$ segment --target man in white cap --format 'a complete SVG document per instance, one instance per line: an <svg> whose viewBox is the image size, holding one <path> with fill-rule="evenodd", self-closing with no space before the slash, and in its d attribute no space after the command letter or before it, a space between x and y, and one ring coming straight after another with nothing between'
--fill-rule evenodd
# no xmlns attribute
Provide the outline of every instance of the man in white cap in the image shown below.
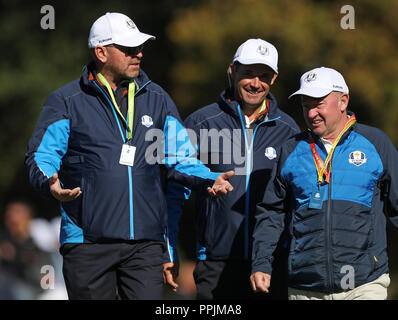
<svg viewBox="0 0 398 320"><path fill-rule="evenodd" d="M278 75L278 54L276 48L270 43L261 39L249 39L239 46L227 71L231 86L222 92L218 101L196 111L185 120L185 126L195 132L198 158L212 170L234 170L236 175L230 179L235 191L222 198L211 198L205 193L196 193L197 223L197 263L194 272L198 299L253 299L265 297L252 292L248 278L250 274L250 256L255 204L261 200L265 185L269 178L272 167L276 160L278 147L290 137L299 132L299 128L293 119L278 108L277 102L270 90ZM170 202L174 205L169 207L169 225L171 242L174 246L177 238L178 222L181 210L175 202ZM283 281L283 258L280 254L278 263L281 279L275 278L272 298L287 296L287 288ZM178 199L178 192L183 193L176 186L169 189L168 197Z"/></svg>
<svg viewBox="0 0 398 320"><path fill-rule="evenodd" d="M60 201L62 217L60 241L63 258L63 271L69 299L147 299L158 299L162 298L163 274L163 257L167 235L167 208L164 190L164 181L166 176L190 187L205 188L213 195L222 195L233 189L227 180L234 172L223 174L212 172L188 153L175 153L189 139L175 106L168 94L159 86L151 81L140 67L143 56L143 44L155 37L141 32L130 18L120 13L106 13L93 23L87 42L94 60L84 68L82 77L60 88L50 95L45 104L28 146L25 162L31 183L43 195L51 196ZM163 136L157 136L162 142L150 158L147 151L152 149L153 141L149 138L160 131Z"/></svg>
<svg viewBox="0 0 398 320"><path fill-rule="evenodd" d="M250 278L254 290L267 292L271 278L272 268L272 254L284 226L290 232L289 275L289 299L386 299L389 283L386 235L386 215L398 227L398 152L390 140L381 130L357 123L354 113L348 111L349 90L343 77L337 70L321 67L306 72L301 78L299 90L290 96L301 96L301 103L308 130L287 141L282 147L280 157L273 171L272 180L266 188L262 202L257 205L256 224L254 234L252 274Z"/></svg>

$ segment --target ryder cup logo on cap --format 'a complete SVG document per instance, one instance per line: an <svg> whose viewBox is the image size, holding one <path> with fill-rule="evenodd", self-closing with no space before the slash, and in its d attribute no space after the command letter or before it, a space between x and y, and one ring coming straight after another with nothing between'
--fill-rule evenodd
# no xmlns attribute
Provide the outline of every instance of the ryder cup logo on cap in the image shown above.
<svg viewBox="0 0 398 320"><path fill-rule="evenodd" d="M333 91L337 91L345 93L349 93L349 90L343 77L339 72L333 69L325 67L321 67L309 71L303 74L300 80L300 89L288 97L290 98L296 95L304 95L316 98L324 97Z"/></svg>
<svg viewBox="0 0 398 320"><path fill-rule="evenodd" d="M130 19L131 20L127 20L126 22L128 27L132 29L135 29L136 27L135 23Z"/></svg>
<svg viewBox="0 0 398 320"><path fill-rule="evenodd" d="M260 44L257 49L257 52L261 54L262 55L269 55L269 51L267 47L268 46L263 45L265 44Z"/></svg>
<svg viewBox="0 0 398 320"><path fill-rule="evenodd" d="M268 66L273 69L275 73L278 73L277 63L278 61L278 53L275 47L270 43L264 40L260 39L249 39L240 46L237 50L233 59L233 63L238 62L245 65L254 64L264 64Z"/></svg>
<svg viewBox="0 0 398 320"><path fill-rule="evenodd" d="M89 48L94 48L97 46L105 46L111 44L115 44L127 47L136 47L142 44L148 40L152 40L156 38L151 35L140 32L138 28L128 16L118 13L109 13L109 12L96 20L92 25L88 39L88 44Z"/></svg>
<svg viewBox="0 0 398 320"><path fill-rule="evenodd" d="M314 81L316 78L316 74L312 72L310 73L305 77L304 81L309 82Z"/></svg>

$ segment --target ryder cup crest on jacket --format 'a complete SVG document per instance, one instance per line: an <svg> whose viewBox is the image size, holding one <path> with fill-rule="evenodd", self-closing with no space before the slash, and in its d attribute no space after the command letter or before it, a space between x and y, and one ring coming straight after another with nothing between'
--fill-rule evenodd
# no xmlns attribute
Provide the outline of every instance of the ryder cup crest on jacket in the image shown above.
<svg viewBox="0 0 398 320"><path fill-rule="evenodd" d="M276 158L277 156L276 150L272 147L266 147L265 150L265 156L269 159L271 160Z"/></svg>
<svg viewBox="0 0 398 320"><path fill-rule="evenodd" d="M153 121L151 117L147 115L143 115L145 116L142 116L141 121L142 125L143 125L148 128L152 126L153 125Z"/></svg>
<svg viewBox="0 0 398 320"><path fill-rule="evenodd" d="M367 160L366 156L364 152L360 151L356 150L358 151L354 151L349 154L349 160L348 160L350 164L354 164L356 166L360 166L365 163L367 162Z"/></svg>
<svg viewBox="0 0 398 320"><path fill-rule="evenodd" d="M236 52L233 59L233 63L238 62L245 65L252 64L264 64L268 66L276 73L278 73L278 69L277 65L278 61L278 53L276 48L270 43L264 40L260 39L249 39L240 46L239 47Z"/></svg>
<svg viewBox="0 0 398 320"><path fill-rule="evenodd" d="M118 13L110 13L108 12L96 20L93 24L90 31L88 41L88 48L94 48L99 45L104 46L111 44L115 44L127 47L136 47L142 44L148 40L155 40L154 36L140 32L138 28L132 20L126 15Z"/></svg>
<svg viewBox="0 0 398 320"><path fill-rule="evenodd" d="M290 98L296 95L304 95L316 98L324 97L333 91L336 91L345 93L349 93L348 87L342 75L337 71L331 68L323 67L319 67L311 70L303 74L300 80L300 89L288 97Z"/></svg>

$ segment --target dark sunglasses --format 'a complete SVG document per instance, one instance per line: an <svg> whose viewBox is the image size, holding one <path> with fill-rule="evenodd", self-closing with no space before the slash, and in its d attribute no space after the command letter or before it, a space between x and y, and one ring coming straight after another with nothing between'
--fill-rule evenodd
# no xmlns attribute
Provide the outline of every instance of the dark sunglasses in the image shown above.
<svg viewBox="0 0 398 320"><path fill-rule="evenodd" d="M115 44L111 44L107 46L113 46L115 47L127 55L131 56L135 56L139 54L139 53L143 51L144 45L143 43L142 45L135 47L127 47Z"/></svg>

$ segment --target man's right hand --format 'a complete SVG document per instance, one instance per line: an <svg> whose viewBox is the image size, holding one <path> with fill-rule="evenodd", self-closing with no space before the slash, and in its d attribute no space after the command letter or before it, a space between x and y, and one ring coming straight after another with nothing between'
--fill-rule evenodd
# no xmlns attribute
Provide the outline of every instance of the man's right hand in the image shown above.
<svg viewBox="0 0 398 320"><path fill-rule="evenodd" d="M164 283L166 283L171 287L174 292L176 292L179 285L177 284L176 279L178 277L179 269L179 263L177 260L176 262L172 262L164 263L163 265L163 269Z"/></svg>
<svg viewBox="0 0 398 320"><path fill-rule="evenodd" d="M250 281L254 292L263 292L268 293L271 279L271 275L261 272L256 272L250 276Z"/></svg>
<svg viewBox="0 0 398 320"><path fill-rule="evenodd" d="M65 202L74 200L79 197L82 193L80 187L77 187L72 190L70 189L63 189L59 181L58 176L55 172L52 177L49 179L50 191L54 198L62 202Z"/></svg>

